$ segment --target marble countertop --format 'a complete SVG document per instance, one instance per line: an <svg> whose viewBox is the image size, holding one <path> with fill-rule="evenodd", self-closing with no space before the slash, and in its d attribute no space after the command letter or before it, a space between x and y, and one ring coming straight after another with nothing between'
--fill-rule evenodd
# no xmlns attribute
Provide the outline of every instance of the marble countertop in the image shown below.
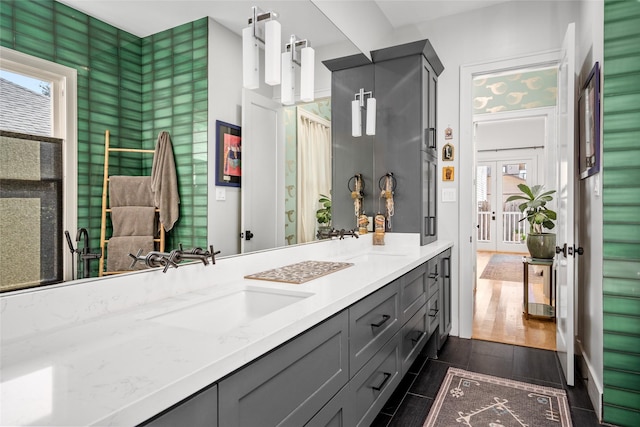
<svg viewBox="0 0 640 427"><path fill-rule="evenodd" d="M187 264L163 274L159 269L3 295L0 299L1 367L0 425L117 426L138 424L211 384L347 307L451 246L452 242L442 241L419 247L419 235L388 233L385 246L372 246L370 235L296 246L220 259L215 265ZM296 302L253 320L216 328L198 318L198 303L231 294L239 290L292 295ZM301 284L295 284L245 279L244 276L308 260L354 263L352 266ZM160 314L173 312L184 307L182 321L156 321Z"/></svg>

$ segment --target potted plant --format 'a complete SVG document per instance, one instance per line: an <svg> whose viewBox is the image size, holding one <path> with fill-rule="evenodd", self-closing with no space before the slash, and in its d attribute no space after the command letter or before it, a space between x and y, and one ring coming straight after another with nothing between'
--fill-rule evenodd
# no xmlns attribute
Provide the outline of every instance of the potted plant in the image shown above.
<svg viewBox="0 0 640 427"><path fill-rule="evenodd" d="M526 241L529 252L533 258L549 259L555 257L556 237L555 233L550 233L544 232L544 229L550 230L555 227L554 221L557 217L556 212L546 207L547 202L553 200L552 194L556 192L553 190L543 192L543 185L535 185L531 188L524 183L517 186L524 194L511 196L505 201L525 200L518 207L525 216L520 221L528 220L530 224L530 230Z"/></svg>
<svg viewBox="0 0 640 427"><path fill-rule="evenodd" d="M322 194L321 193L318 202L323 206L316 211L316 218L319 225L318 230L318 235L320 236L325 234L324 231L330 231L331 227L331 201L330 197Z"/></svg>

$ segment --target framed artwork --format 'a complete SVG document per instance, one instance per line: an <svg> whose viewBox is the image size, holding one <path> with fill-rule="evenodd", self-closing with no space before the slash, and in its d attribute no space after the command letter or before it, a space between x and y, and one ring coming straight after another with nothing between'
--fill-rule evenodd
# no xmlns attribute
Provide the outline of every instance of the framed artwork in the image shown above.
<svg viewBox="0 0 640 427"><path fill-rule="evenodd" d="M450 143L448 143L443 146L442 151L442 160L445 161L453 161L454 159L454 146Z"/></svg>
<svg viewBox="0 0 640 427"><path fill-rule="evenodd" d="M448 167L443 167L442 176L442 180L445 181L454 181L454 167L450 166Z"/></svg>
<svg viewBox="0 0 640 427"><path fill-rule="evenodd" d="M579 142L578 153L578 166L581 180L594 174L599 172L600 162L600 80L599 63L596 62L589 74L581 90L578 102Z"/></svg>
<svg viewBox="0 0 640 427"><path fill-rule="evenodd" d="M220 186L241 187L241 127L218 120L216 122L216 174L215 185Z"/></svg>

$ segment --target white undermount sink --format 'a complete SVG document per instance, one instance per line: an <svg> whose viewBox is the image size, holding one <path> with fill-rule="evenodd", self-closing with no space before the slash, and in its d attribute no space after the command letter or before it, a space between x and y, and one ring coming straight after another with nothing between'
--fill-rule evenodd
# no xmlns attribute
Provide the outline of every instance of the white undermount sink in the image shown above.
<svg viewBox="0 0 640 427"><path fill-rule="evenodd" d="M196 301L187 301L171 311L145 317L147 320L169 326L219 334L227 332L313 295L312 293L281 290L247 286L222 295L206 298L200 298Z"/></svg>

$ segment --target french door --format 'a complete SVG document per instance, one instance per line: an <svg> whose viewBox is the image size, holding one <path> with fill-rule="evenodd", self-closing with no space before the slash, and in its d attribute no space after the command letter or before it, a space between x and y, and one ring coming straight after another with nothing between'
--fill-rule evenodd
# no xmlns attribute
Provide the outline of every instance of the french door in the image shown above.
<svg viewBox="0 0 640 427"><path fill-rule="evenodd" d="M537 182L538 157L534 150L505 150L504 153L478 153L478 159L476 172L477 194L477 249L482 251L527 253L525 240L528 229L528 223L521 220L523 216L518 208L519 202L504 202L509 196L522 193L517 186L522 183L530 185ZM499 155L503 159L496 159Z"/></svg>

